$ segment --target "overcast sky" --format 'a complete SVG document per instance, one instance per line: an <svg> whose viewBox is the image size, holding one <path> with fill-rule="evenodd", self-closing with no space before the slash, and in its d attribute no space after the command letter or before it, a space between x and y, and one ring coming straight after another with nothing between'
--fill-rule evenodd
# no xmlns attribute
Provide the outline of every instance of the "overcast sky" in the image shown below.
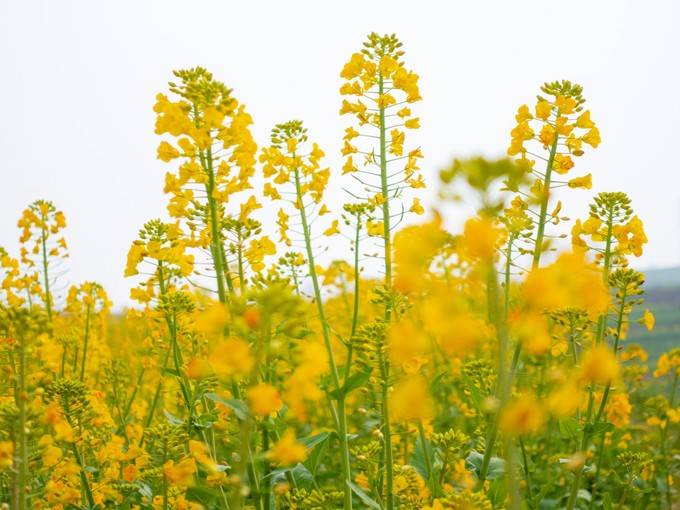
<svg viewBox="0 0 680 510"><path fill-rule="evenodd" d="M166 216L162 187L166 165L156 160L157 136L153 134L155 93L165 90L172 69L203 65L229 86L253 115L258 144L264 144L272 124L294 118L304 119L313 138L327 151L329 164L339 172L341 137L349 119L339 117L339 71L370 31L397 33L404 43L406 65L420 74L423 101L414 106L423 127L414 141L423 147L425 176L430 178L453 157L480 154L492 157L504 154L518 105L532 102L541 82L564 78L580 83L604 142L579 161L573 175L593 172L593 191L570 191L566 211L572 217L585 216L587 203L596 191L627 191L651 241L637 267L661 267L680 264L680 159L675 151L680 143L679 3L675 1L443 1L439 2L361 1L134 1L0 0L1 74L0 85L0 245L16 251L20 210L37 198L51 199L66 215L71 256L66 281L98 280L118 305L126 304L129 284L123 277L126 253L140 226L148 219ZM458 224L463 213L454 211L448 222ZM336 191L333 198L343 202L342 192Z"/></svg>

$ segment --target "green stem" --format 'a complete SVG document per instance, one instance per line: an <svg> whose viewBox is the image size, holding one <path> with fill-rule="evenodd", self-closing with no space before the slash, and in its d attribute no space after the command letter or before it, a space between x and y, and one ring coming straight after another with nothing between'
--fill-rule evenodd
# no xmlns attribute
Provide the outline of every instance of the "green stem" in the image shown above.
<svg viewBox="0 0 680 510"><path fill-rule="evenodd" d="M18 411L17 438L18 436L18 456L15 460L17 475L16 501L18 510L25 510L29 508L28 495L28 440L26 431L27 413L26 404L27 400L26 373L26 353L25 338L22 333L19 338L18 347L18 383L16 387L15 399Z"/></svg>
<svg viewBox="0 0 680 510"><path fill-rule="evenodd" d="M669 460L668 462L666 447L666 443L669 427L669 419L668 416L661 434L661 452L663 459L665 470L666 479L665 482L666 491L665 492L666 502L669 510L672 510L672 505L671 486L669 482L671 470ZM672 367L675 371L669 403L669 409L673 409L675 405L675 401L679 375L678 368Z"/></svg>
<svg viewBox="0 0 680 510"><path fill-rule="evenodd" d="M487 289L489 307L490 305L489 315L496 328L499 341L498 366L498 378L495 391L498 407L490 421L485 446L485 450L479 475L478 488L482 487L487 475L497 435L500 412L508 401L511 393L512 376L519 356L520 343L517 344L510 370L507 366L508 348L508 339L505 321L501 319L499 311L499 288L497 273L493 263L489 263Z"/></svg>
<svg viewBox="0 0 680 510"><path fill-rule="evenodd" d="M389 201L389 187L387 169L385 107L379 107L379 129L381 192L383 200L382 206L383 226L384 256L385 285L388 290L391 289L392 281L392 265L390 212ZM381 73L378 81L379 97L382 96L384 89L384 81ZM386 310L386 319L389 320L390 314L390 307L388 306ZM389 496L388 498L388 507L389 505Z"/></svg>
<svg viewBox="0 0 680 510"><path fill-rule="evenodd" d="M621 299L617 321L617 328L613 347L615 356L618 350L618 346L621 335L623 323L623 317L625 310L626 293L624 289ZM581 467L575 475L573 481L569 499L566 508L568 510L572 510L575 506L583 470ZM593 426L598 424L604 413L611 387L611 380L605 387L599 408L595 418L592 424ZM580 449L581 452L585 452L588 446L590 435L588 427L584 427ZM591 385L589 400L588 413L586 423L590 424L592 413L592 409L594 402L594 398ZM599 480L596 477L594 484Z"/></svg>
<svg viewBox="0 0 680 510"><path fill-rule="evenodd" d="M384 453L385 475L385 490L386 506L388 510L394 510L394 469L391 425L389 415L389 367L387 361L383 359L381 364L383 381L382 388L382 423L384 439Z"/></svg>
<svg viewBox="0 0 680 510"><path fill-rule="evenodd" d="M541 200L539 216L537 227L537 231L533 254L532 269L536 269L540 263L544 238L548 203L549 204L551 180L554 161L558 146L559 136L556 132L555 138L551 147L545 171L545 177L543 183L543 195Z"/></svg>
<svg viewBox="0 0 680 510"><path fill-rule="evenodd" d="M42 260L43 268L43 272L45 291L45 299L46 309L48 317L48 321L51 322L52 318L52 300L50 290L50 285L48 273L47 248L46 247L46 232L44 227L41 230Z"/></svg>
<svg viewBox="0 0 680 510"><path fill-rule="evenodd" d="M229 276L222 242L222 238L218 215L218 209L216 201L212 196L215 188L215 176L213 168L213 159L211 150L209 148L205 154L201 151L199 157L204 170L208 174L208 179L205 185L209 209L210 218L211 238L210 250L216 274L218 290L218 298L221 303L227 303L227 296L225 288L225 280L230 291L233 291L233 285Z"/></svg>
<svg viewBox="0 0 680 510"><path fill-rule="evenodd" d="M427 482L435 497L441 496L441 488L437 480L434 476L434 471L433 464L429 449L429 444L426 437L424 428L421 419L418 422L418 428L419 436L425 460L427 477Z"/></svg>
<svg viewBox="0 0 680 510"><path fill-rule="evenodd" d="M527 499L531 500L532 494L531 474L529 468L528 459L524 442L520 436L519 443L521 451L523 464L526 483L526 490L528 497Z"/></svg>
<svg viewBox="0 0 680 510"><path fill-rule="evenodd" d="M297 200L299 207L308 262L310 276L312 280L316 305L329 362L333 384L338 393L342 393L339 375L331 343L330 330L326 317L312 249L310 229L303 200L300 172L296 166L294 176ZM344 496L344 509L348 510L352 508L352 492L348 482L351 482L351 470L347 432L346 413L344 396L337 398L338 433L341 445L341 460L344 482L343 486Z"/></svg>
<svg viewBox="0 0 680 510"><path fill-rule="evenodd" d="M80 376L80 381L83 382L84 381L88 347L89 335L90 326L91 310L91 305L87 306L86 316L84 337L83 346L83 352L81 365Z"/></svg>

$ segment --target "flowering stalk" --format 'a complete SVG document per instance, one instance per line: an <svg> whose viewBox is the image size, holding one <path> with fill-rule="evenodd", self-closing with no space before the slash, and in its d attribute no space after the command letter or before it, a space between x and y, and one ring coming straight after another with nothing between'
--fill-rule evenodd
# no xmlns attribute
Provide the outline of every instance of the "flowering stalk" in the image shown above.
<svg viewBox="0 0 680 510"><path fill-rule="evenodd" d="M47 247L46 246L46 228L43 221L43 225L41 225L41 251L42 257L43 275L45 298L45 302L48 319L51 323L52 317L52 298L50 290L50 284L48 272Z"/></svg>
<svg viewBox="0 0 680 510"><path fill-rule="evenodd" d="M661 432L660 444L662 457L663 455L665 472L665 483L666 489L665 494L666 502L668 509L672 509L671 483L669 483L671 479L671 461L668 460L667 455L667 437L670 424L670 419L667 415L666 421ZM675 367L669 402L669 409L674 409L680 371Z"/></svg>
<svg viewBox="0 0 680 510"><path fill-rule="evenodd" d="M28 442L26 426L27 416L26 403L28 399L26 380L26 376L27 366L25 338L24 334L20 331L17 344L18 355L17 366L17 385L15 391L15 400L18 411L18 421L16 430L18 449L18 455L15 461L17 473L17 483L15 493L15 502L17 510L25 510L29 508L28 491L29 493L28 480Z"/></svg>
<svg viewBox="0 0 680 510"><path fill-rule="evenodd" d="M631 270L620 270L612 275L611 280L618 283L618 297L619 301L617 313L617 327L614 334L613 359L618 355L618 348L625 322L625 317L630 311L629 297L639 294L639 287L642 276ZM612 377L606 382L600 405L593 419L594 403L593 386L591 382L586 422L584 427L580 444L580 452L586 452L594 429L600 422L604 414L612 383ZM575 506L581 479L584 469L580 466L574 476L568 501L566 506L567 510L572 510Z"/></svg>
<svg viewBox="0 0 680 510"><path fill-rule="evenodd" d="M342 453L341 461L344 478L346 482L343 488L344 494L344 506L346 510L352 508L352 495L351 488L347 482L351 482L351 468L349 456L349 447L347 435L347 421L345 403L345 397L342 387L331 343L330 330L325 314L311 242L311 235L304 200L300 175L300 170L297 165L294 169L294 181L296 193L296 198L299 208L308 263L310 277L312 281L317 309L330 365L332 382L338 394L335 412L337 419L338 431ZM344 377L348 377L348 371ZM295 152L292 157L295 158Z"/></svg>
<svg viewBox="0 0 680 510"><path fill-rule="evenodd" d="M88 303L86 312L85 327L83 343L83 351L81 367L80 374L80 382L84 381L87 356L88 345L90 330L91 307Z"/></svg>

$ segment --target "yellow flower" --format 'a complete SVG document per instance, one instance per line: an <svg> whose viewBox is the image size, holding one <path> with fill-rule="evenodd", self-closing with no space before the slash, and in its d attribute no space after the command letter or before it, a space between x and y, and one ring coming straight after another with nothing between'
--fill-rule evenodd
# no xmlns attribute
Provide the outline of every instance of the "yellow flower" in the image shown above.
<svg viewBox="0 0 680 510"><path fill-rule="evenodd" d="M621 428L627 426L630 420L630 416L632 409L629 399L628 394L624 393L614 393L609 399L606 406L606 412L607 420L613 424L617 428Z"/></svg>
<svg viewBox="0 0 680 510"><path fill-rule="evenodd" d="M161 161L167 162L180 156L179 151L166 141L162 141L159 146L157 151L157 155L158 159L163 160Z"/></svg>
<svg viewBox="0 0 680 510"><path fill-rule="evenodd" d="M642 322L648 331L650 332L654 329L655 323L655 318L651 311L649 309L645 309L643 314L642 321Z"/></svg>
<svg viewBox="0 0 680 510"><path fill-rule="evenodd" d="M11 441L0 441L0 470L10 468L13 464L14 443Z"/></svg>
<svg viewBox="0 0 680 510"><path fill-rule="evenodd" d="M413 118L408 120L407 120L404 125L406 129L416 129L420 127L419 118Z"/></svg>
<svg viewBox="0 0 680 510"><path fill-rule="evenodd" d="M614 354L609 346L604 343L600 343L585 351L582 356L578 377L580 381L589 383L604 384L610 383L619 374L619 365Z"/></svg>
<svg viewBox="0 0 680 510"><path fill-rule="evenodd" d="M500 417L499 428L505 433L513 436L530 434L539 431L542 427L544 423L544 414L537 399L531 394L524 394L509 402L502 412Z"/></svg>
<svg viewBox="0 0 680 510"><path fill-rule="evenodd" d="M384 232L384 225L382 221L367 220L366 225L368 235L371 236L378 237L383 236Z"/></svg>
<svg viewBox="0 0 680 510"><path fill-rule="evenodd" d="M491 262L496 253L496 249L501 239L501 230L493 224L491 220L487 218L478 217L467 220L464 227L463 238L463 245L466 252L472 257L481 259L484 262Z"/></svg>
<svg viewBox="0 0 680 510"><path fill-rule="evenodd" d="M268 416L279 410L284 405L278 390L274 387L266 383L260 383L255 386L248 389L247 396L250 410L256 415L261 416Z"/></svg>
<svg viewBox="0 0 680 510"><path fill-rule="evenodd" d="M419 198L414 198L411 206L409 210L409 211L419 215L421 215L424 213L424 209L420 202Z"/></svg>
<svg viewBox="0 0 680 510"><path fill-rule="evenodd" d="M528 275L522 287L522 293L528 307L542 313L545 310L555 310L567 308L576 308L586 310L590 317L594 319L598 317L607 310L610 298L608 290L603 281L601 270L586 261L583 252L576 251L572 253L564 253L552 264L543 268L532 270Z"/></svg>
<svg viewBox="0 0 680 510"><path fill-rule="evenodd" d="M587 129L591 128L595 126L594 122L590 118L590 112L591 111L587 110L581 114L577 119L576 124L577 127Z"/></svg>
<svg viewBox="0 0 680 510"><path fill-rule="evenodd" d="M196 464L194 459L190 457L186 457L176 464L173 460L167 460L163 466L163 472L169 483L179 486L188 486L193 485L193 475L196 471Z"/></svg>
<svg viewBox="0 0 680 510"><path fill-rule="evenodd" d="M544 316L536 314L520 314L510 319L510 333L516 340L522 344L523 348L528 354L535 355L540 355L545 353L549 348L551 344L551 338L549 334L547 322Z"/></svg>
<svg viewBox="0 0 680 510"><path fill-rule="evenodd" d="M535 111L536 117L542 120L547 120L552 112L552 106L549 102L541 100L542 101L538 101L535 107Z"/></svg>
<svg viewBox="0 0 680 510"><path fill-rule="evenodd" d="M338 226L339 222L338 220L333 220L332 225L323 232L324 236L332 236L340 233Z"/></svg>
<svg viewBox="0 0 680 510"><path fill-rule="evenodd" d="M573 161L569 155L558 154L554 156L553 165L553 170L557 173L562 174L566 174L574 165Z"/></svg>
<svg viewBox="0 0 680 510"><path fill-rule="evenodd" d="M395 366L400 367L407 373L414 373L419 370L428 347L429 343L426 338L421 329L417 328L413 322L406 320L401 320L391 326L388 332L390 359Z"/></svg>
<svg viewBox="0 0 680 510"><path fill-rule="evenodd" d="M580 404L581 394L579 389L573 381L564 381L559 384L558 387L549 394L546 402L548 410L555 416L559 418L570 416L577 410Z"/></svg>
<svg viewBox="0 0 680 510"><path fill-rule="evenodd" d="M653 374L656 377L660 377L666 375L672 370L675 372L680 373L680 349L675 348L667 353L663 353L659 358L657 362L657 366Z"/></svg>
<svg viewBox="0 0 680 510"><path fill-rule="evenodd" d="M391 408L390 410L392 419L398 422L415 421L427 421L433 416L434 410L434 406L432 398L429 393L427 382L424 377L417 375L413 375L406 378L395 385L391 400Z"/></svg>
<svg viewBox="0 0 680 510"><path fill-rule="evenodd" d="M275 443L273 447L266 455L268 459L282 465L290 465L302 462L306 459L306 449L304 445L296 440L294 431L289 427L281 436L279 440Z"/></svg>
<svg viewBox="0 0 680 510"><path fill-rule="evenodd" d="M576 188L591 189L592 187L592 174L588 173L590 174L585 175L585 176L574 178L568 181L568 187L572 188Z"/></svg>
<svg viewBox="0 0 680 510"><path fill-rule="evenodd" d="M248 343L241 339L237 338L231 338L219 344L212 352L209 358L212 367L216 375L225 377L229 377L248 374L252 369L254 364L254 358L252 357Z"/></svg>

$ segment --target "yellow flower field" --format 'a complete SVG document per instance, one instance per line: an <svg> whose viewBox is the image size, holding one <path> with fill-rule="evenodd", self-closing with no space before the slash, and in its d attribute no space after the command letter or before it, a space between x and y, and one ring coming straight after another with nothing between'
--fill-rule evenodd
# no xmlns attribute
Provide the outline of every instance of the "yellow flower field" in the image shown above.
<svg viewBox="0 0 680 510"><path fill-rule="evenodd" d="M579 158L601 144L596 105L586 107L587 90L568 80L549 82L526 91L508 139L506 159L458 158L440 170L437 182L426 182L424 155L408 138L419 126L419 76L407 65L407 55L397 36L371 33L340 68L339 120L345 128L341 168L328 168L323 149L301 119L273 125L269 140L255 140L249 110L220 79L201 67L175 71L153 106L158 158L168 166L163 183L168 208L133 232L125 270L136 306L114 315L105 288L91 280L69 287L64 304L54 298L63 260L68 257L67 219L56 203L41 199L27 206L18 222L19 253L0 252L0 509L284 509L479 509L677 509L680 449L678 387L680 348L672 349L650 367L644 347L625 340L633 312L650 332L656 320L644 303L645 276L628 267L648 243L642 222L624 191L601 191L578 219L563 216L561 203L598 180L579 166ZM462 195L477 211L458 233L446 230L444 213L426 207L424 187L435 190L442 205L455 207ZM327 199L330 176L341 176L346 203Z"/></svg>

